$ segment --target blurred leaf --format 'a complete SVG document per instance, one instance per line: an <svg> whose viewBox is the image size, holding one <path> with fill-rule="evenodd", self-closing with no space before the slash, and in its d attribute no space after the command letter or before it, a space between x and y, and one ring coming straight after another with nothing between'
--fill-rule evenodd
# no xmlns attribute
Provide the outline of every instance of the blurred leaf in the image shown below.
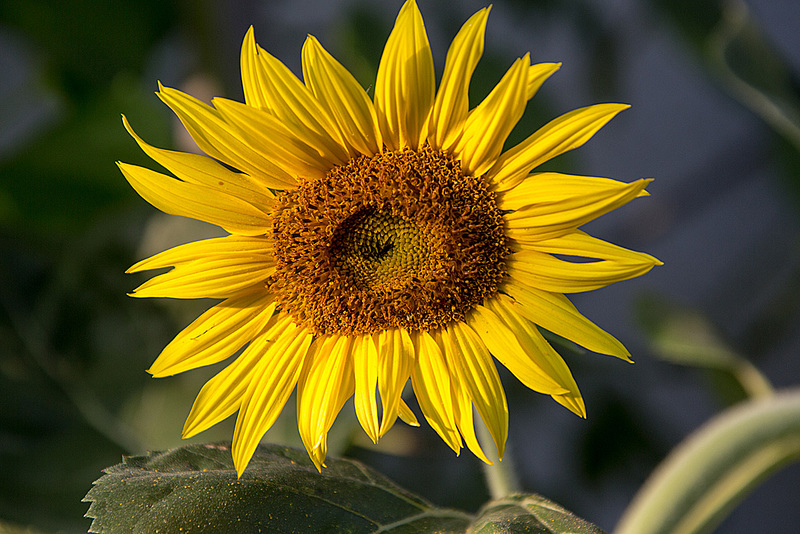
<svg viewBox="0 0 800 534"><path fill-rule="evenodd" d="M74 98L87 100L104 88L121 71L141 70L152 45L164 35L174 17L174 3L155 0L119 0L112 2L101 0L74 0L67 2L56 0L28 0L24 2L0 2L0 22L13 27L32 38L38 46L47 51L47 67L55 83Z"/></svg>
<svg viewBox="0 0 800 534"><path fill-rule="evenodd" d="M745 358L738 354L725 342L706 316L696 311L669 304L654 298L644 298L638 303L639 315L656 353L662 359L683 365L720 370L731 375L740 385L746 394L751 397L762 397L772 395L773 389L766 377Z"/></svg>
<svg viewBox="0 0 800 534"><path fill-rule="evenodd" d="M777 470L800 458L800 391L792 390L764 399L750 401L727 410L707 423L675 449L650 477L623 516L613 534L695 534L711 532L733 507L761 482Z"/></svg>
<svg viewBox="0 0 800 534"><path fill-rule="evenodd" d="M578 517L556 504L538 495L513 495L503 499L493 501L482 509L469 531L470 534L528 533L533 534L600 534L604 532L594 525Z"/></svg>
<svg viewBox="0 0 800 534"><path fill-rule="evenodd" d="M330 51L354 76L369 95L374 95L374 82L382 51L376 44L385 42L389 34L390 24L380 13L373 4L365 3L354 3L350 9L342 18L336 41Z"/></svg>
<svg viewBox="0 0 800 534"><path fill-rule="evenodd" d="M390 533L482 533L602 534L599 529L544 498L533 495L516 495L488 503L473 525L471 515L455 510L438 508L401 488L376 471L352 460L329 458L322 473L317 472L304 451L272 445L260 445L243 476L238 480L232 464L230 448L222 444L200 444L128 458L107 470L83 500L92 502L86 516L94 519L90 531L95 533L182 532L194 529L211 529L216 532L232 531Z"/></svg>
<svg viewBox="0 0 800 534"><path fill-rule="evenodd" d="M777 132L788 140L800 151L800 94L783 59L766 40L744 2L738 0L725 3L720 22L709 36L707 45L711 67L715 70L730 93Z"/></svg>
<svg viewBox="0 0 800 534"><path fill-rule="evenodd" d="M35 529L31 527L17 525L5 522L0 519L0 533L5 534L45 534L43 531Z"/></svg>
<svg viewBox="0 0 800 534"><path fill-rule="evenodd" d="M725 90L782 136L792 143L796 150L800 150L800 96L797 80L793 78L785 60L766 39L757 22L752 16L745 2L738 0L695 2L691 0L657 0L657 4L687 39L706 66L719 80Z"/></svg>
<svg viewBox="0 0 800 534"><path fill-rule="evenodd" d="M85 506L79 501L101 468L115 462L122 453L145 449L120 415L122 408L141 395L142 387L152 379L143 371L175 331L175 325L155 303L137 302L136 313L132 312L134 302L124 294L132 287L123 270L134 261L134 251L144 219L137 213L114 213L96 222L79 236L27 236L22 232L0 231L0 398L0 518L46 530L66 532L86 531ZM179 408L184 412L192 404L189 396Z"/></svg>
<svg viewBox="0 0 800 534"><path fill-rule="evenodd" d="M655 4L666 15L689 42L699 50L703 45L708 35L720 18L721 11L720 2L716 0L698 2L694 0L656 0Z"/></svg>
<svg viewBox="0 0 800 534"><path fill-rule="evenodd" d="M134 163L148 161L122 127L120 115L124 111L145 137L153 144L167 145L169 131L166 112L159 106L158 100L132 77L120 76L95 100L72 109L64 121L17 153L14 158L0 165L0 190L12 207L0 224L27 232L38 231L48 235L70 233L88 228L101 214L109 211L126 199L131 199L136 196L114 165L114 161L123 160Z"/></svg>

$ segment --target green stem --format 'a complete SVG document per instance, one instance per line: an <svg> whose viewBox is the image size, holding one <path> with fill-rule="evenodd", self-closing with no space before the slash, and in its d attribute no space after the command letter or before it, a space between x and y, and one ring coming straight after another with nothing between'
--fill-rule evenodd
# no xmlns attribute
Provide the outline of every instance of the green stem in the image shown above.
<svg viewBox="0 0 800 534"><path fill-rule="evenodd" d="M682 443L659 465L620 519L613 534L693 534L711 532L735 505L770 475L781 468L800 459L800 390L795 389L740 403L710 420Z"/></svg>
<svg viewBox="0 0 800 534"><path fill-rule="evenodd" d="M759 399L771 396L775 393L774 388L766 377L748 360L744 358L739 358L731 371L747 394L751 399Z"/></svg>
<svg viewBox="0 0 800 534"><path fill-rule="evenodd" d="M488 458L493 464L484 464L483 469L488 490L492 499L499 499L521 491L521 484L516 474L512 452L507 444L505 451L502 462L498 457L493 439L488 429L480 417L476 417L477 436L482 449Z"/></svg>

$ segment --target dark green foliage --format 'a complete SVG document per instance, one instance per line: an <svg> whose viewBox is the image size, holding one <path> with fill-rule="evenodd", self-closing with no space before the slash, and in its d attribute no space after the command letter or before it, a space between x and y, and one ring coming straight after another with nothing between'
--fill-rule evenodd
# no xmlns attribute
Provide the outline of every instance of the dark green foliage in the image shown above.
<svg viewBox="0 0 800 534"><path fill-rule="evenodd" d="M91 502L87 516L94 519L90 531L95 533L194 532L266 532L431 533L481 533L602 534L601 530L542 497L534 495L516 495L486 504L475 520L466 513L437 507L399 487L379 473L355 461L331 458L321 473L317 472L304 451L272 445L263 445L257 451L242 477L238 479L233 468L229 446L222 444L199 444L127 458L122 463L107 469L84 499Z"/></svg>

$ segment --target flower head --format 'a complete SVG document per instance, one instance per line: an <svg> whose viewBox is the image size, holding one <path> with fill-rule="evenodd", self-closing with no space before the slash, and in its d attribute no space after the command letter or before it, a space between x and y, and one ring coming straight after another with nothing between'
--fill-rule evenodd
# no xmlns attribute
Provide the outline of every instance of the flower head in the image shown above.
<svg viewBox="0 0 800 534"><path fill-rule="evenodd" d="M161 211L214 223L228 232L228 236L181 245L135 264L128 272L172 267L135 289L134 296L221 299L169 343L148 372L159 378L236 357L201 389L184 426L184 437L192 436L238 412L233 442L234 464L241 475L260 441L296 388L298 430L312 460L320 468L326 456L326 436L346 400L353 396L356 414L365 432L375 443L399 418L415 426L417 419L400 395L409 380L426 421L457 454L465 446L487 462L473 430L473 406L488 428L502 458L509 411L492 356L526 385L585 417L584 403L568 367L539 331L540 327L594 351L629 360L629 353L618 341L581 315L563 294L590 290L647 273L659 260L592 238L577 227L646 193L647 179L627 184L609 179L531 171L540 164L583 143L627 105L601 104L579 109L551 121L505 153L502 148L528 101L560 64L531 64L528 55L516 60L489 95L471 111L468 102L468 84L481 53L489 8L479 11L463 25L448 51L444 73L436 91L432 58L421 16L414 1L408 0L400 11L381 58L372 100L354 78L311 36L302 48L303 82L255 42L252 28L245 37L241 57L245 104L216 97L211 107L177 90L161 87L158 96L174 111L207 157L155 148L138 137L125 119L125 126L144 151L175 177L120 162L122 173L141 196Z"/></svg>

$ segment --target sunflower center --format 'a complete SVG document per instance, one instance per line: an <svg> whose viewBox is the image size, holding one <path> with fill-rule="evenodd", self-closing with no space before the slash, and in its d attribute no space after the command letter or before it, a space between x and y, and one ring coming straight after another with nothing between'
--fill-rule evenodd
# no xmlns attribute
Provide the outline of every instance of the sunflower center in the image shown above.
<svg viewBox="0 0 800 534"><path fill-rule="evenodd" d="M387 290L392 287L405 287L416 274L430 269L429 261L433 256L428 244L426 232L406 217L392 215L390 210L376 210L372 208L366 208L344 221L334 234L330 249L332 262L341 273L349 277L356 288L361 289Z"/></svg>
<svg viewBox="0 0 800 534"><path fill-rule="evenodd" d="M457 160L447 153L425 147L417 151L408 149L358 157L330 170L324 179L302 183L297 189L283 193L274 214L273 239L277 269L266 285L276 294L282 309L318 334L365 334L397 326L415 330L435 330L454 320L461 320L472 307L496 293L505 273L505 259L509 252L504 237L502 216L483 180L463 173Z"/></svg>

